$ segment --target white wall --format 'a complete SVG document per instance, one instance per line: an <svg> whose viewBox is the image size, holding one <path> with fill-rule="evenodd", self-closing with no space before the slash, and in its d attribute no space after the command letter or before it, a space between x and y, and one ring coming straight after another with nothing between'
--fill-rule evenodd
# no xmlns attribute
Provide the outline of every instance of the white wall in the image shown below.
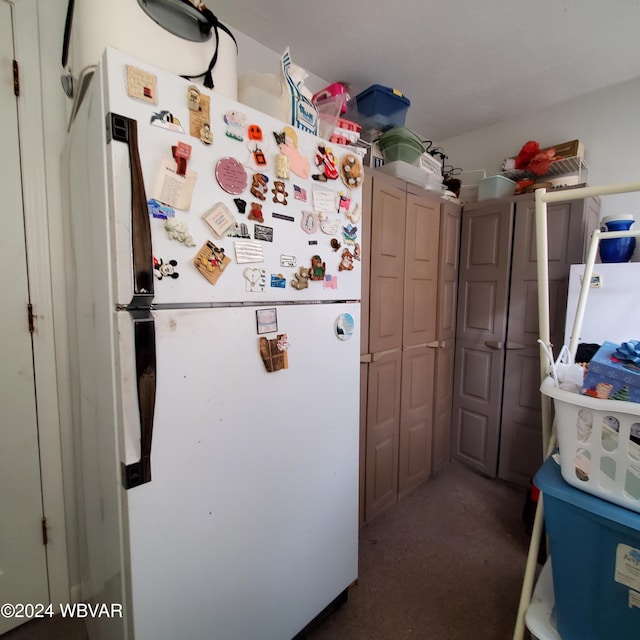
<svg viewBox="0 0 640 640"><path fill-rule="evenodd" d="M488 176L500 171L502 162L506 157L515 156L527 140L537 140L542 148L574 139L580 140L585 145L585 160L588 167L587 183L591 186L640 180L640 116L638 110L640 103L640 77L558 105L514 118L470 133L440 142L453 164L466 170L485 169ZM634 213L640 222L640 193L602 197L602 214Z"/></svg>

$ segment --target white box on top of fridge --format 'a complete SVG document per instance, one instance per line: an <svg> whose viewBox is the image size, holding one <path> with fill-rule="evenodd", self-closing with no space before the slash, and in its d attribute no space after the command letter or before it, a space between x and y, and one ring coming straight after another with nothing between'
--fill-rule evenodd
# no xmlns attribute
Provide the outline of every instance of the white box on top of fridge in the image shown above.
<svg viewBox="0 0 640 640"><path fill-rule="evenodd" d="M124 617L90 619L90 638L142 640L162 639L281 640L294 637L326 607L345 598L348 586L357 578L361 188L362 164L358 151L328 143L213 92L194 93L189 82L108 48L70 131L64 155L67 197L68 279L73 371L74 430L78 484L83 598L94 604L122 604Z"/></svg>

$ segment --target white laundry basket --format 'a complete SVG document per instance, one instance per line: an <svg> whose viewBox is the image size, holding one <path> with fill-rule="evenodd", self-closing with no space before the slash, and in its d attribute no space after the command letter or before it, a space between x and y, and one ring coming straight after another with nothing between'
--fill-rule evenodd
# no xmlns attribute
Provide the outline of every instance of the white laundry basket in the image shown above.
<svg viewBox="0 0 640 640"><path fill-rule="evenodd" d="M553 399L554 405L562 476L566 482L577 488L634 511L640 512L640 403L593 398L558 388L550 375L542 382L540 392Z"/></svg>

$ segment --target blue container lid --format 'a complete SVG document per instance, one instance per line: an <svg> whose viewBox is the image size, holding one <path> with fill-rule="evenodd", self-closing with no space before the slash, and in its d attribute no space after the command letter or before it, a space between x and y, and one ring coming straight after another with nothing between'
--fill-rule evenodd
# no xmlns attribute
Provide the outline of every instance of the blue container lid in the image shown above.
<svg viewBox="0 0 640 640"><path fill-rule="evenodd" d="M562 478L560 466L550 455L534 477L534 485L545 494L575 507L589 512L609 521L635 530L640 531L640 514L602 499L594 495L575 488L570 485Z"/></svg>
<svg viewBox="0 0 640 640"><path fill-rule="evenodd" d="M383 86L375 83L363 91L356 96L356 102L363 100L371 96L371 94L378 92L384 94L402 102L406 107L410 107L410 100L398 90Z"/></svg>

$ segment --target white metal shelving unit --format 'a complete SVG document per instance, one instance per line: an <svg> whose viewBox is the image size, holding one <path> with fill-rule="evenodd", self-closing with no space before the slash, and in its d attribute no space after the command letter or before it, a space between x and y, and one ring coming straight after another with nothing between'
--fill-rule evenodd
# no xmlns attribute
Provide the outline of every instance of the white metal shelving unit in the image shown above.
<svg viewBox="0 0 640 640"><path fill-rule="evenodd" d="M528 178L532 178L541 182L553 178L571 174L577 174L580 183L586 175L588 168L582 157L578 156L572 156L574 157L560 158L553 161L548 172L542 176L537 176L526 170L521 170L515 169L501 172L497 175L503 176L515 181Z"/></svg>
<svg viewBox="0 0 640 640"><path fill-rule="evenodd" d="M640 191L640 182L629 182L609 185L554 191L539 188L535 193L535 208L537 263L539 337L541 341L540 350L540 376L541 382L546 378L548 360L543 346L552 351L553 347L550 342L548 250L547 204L561 202L594 196L613 195ZM525 615L531 601L543 521L543 495L540 494L536 512L524 577L513 640L523 640L525 628ZM587 299L590 280L597 255L600 240L633 236L640 237L640 230L613 232L603 232L597 229L592 236L573 328L571 341L569 346L572 356L575 356ZM556 445L552 422L551 398L541 393L543 452L546 458Z"/></svg>

